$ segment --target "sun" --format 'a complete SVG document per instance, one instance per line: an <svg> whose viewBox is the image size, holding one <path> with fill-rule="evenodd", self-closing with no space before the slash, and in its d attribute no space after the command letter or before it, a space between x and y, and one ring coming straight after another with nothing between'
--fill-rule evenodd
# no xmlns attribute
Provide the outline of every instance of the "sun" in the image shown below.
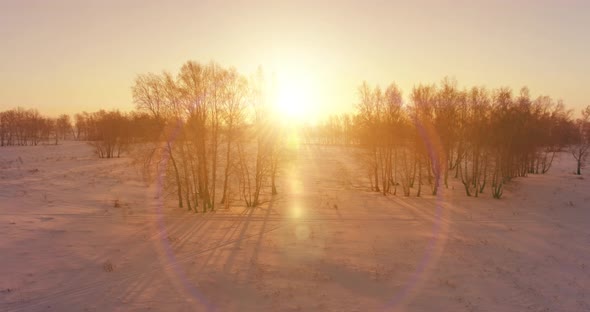
<svg viewBox="0 0 590 312"><path fill-rule="evenodd" d="M288 72L278 77L275 102L275 108L280 117L285 121L300 123L311 122L315 119L314 105L316 105L315 95L312 80L308 75L292 72Z"/></svg>

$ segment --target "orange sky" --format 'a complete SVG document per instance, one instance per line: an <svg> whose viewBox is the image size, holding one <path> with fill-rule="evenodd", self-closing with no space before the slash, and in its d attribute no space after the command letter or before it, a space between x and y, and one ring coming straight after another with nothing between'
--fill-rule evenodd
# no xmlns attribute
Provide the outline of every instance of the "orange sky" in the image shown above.
<svg viewBox="0 0 590 312"><path fill-rule="evenodd" d="M462 86L483 85L490 87L509 86L516 89L528 84L533 95L546 94L564 100L569 107L578 108L590 104L587 88L590 69L590 1L305 1L57 1L3 0L0 6L0 110L20 106L37 108L43 113L52 114L115 108L126 110L133 108L130 88L136 75L143 72L175 71L188 59L204 62L214 60L225 66L234 66L246 74L253 73L259 64L267 71L294 77L312 87L313 114L317 116L351 110L356 100L356 87L363 81L384 84L394 80L408 93L413 84L420 82L438 82L444 76L454 76Z"/></svg>

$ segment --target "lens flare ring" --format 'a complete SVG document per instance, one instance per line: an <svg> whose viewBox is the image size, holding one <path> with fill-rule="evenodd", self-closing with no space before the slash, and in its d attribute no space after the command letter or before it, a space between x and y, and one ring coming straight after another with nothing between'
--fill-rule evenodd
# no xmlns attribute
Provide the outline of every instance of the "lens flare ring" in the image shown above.
<svg viewBox="0 0 590 312"><path fill-rule="evenodd" d="M158 167L157 176L157 197L159 202L157 206L157 226L159 230L160 242L166 258L176 277L182 286L184 291L204 307L208 311L214 311L215 307L197 288L186 276L177 260L167 235L167 229L163 218L164 196L163 192L164 186L164 179L168 165L169 155L163 151L160 156L162 160L162 165ZM443 189L439 189L436 195L436 201L435 217L432 232L432 237L429 242L419 263L406 284L406 286L391 298L384 306L384 310L394 310L402 305L410 296L412 292L418 288L420 283L425 279L429 266L436 261L436 248L441 245L445 239L442 234L443 216ZM439 139L435 132L428 128L419 121L415 121L415 125L423 142L425 143L428 154L433 164L436 186L440 185L441 160L438 156L443 155L440 152L440 144ZM166 144L172 145L178 137L182 124L179 120L167 139ZM447 164L444 158L442 164Z"/></svg>
<svg viewBox="0 0 590 312"><path fill-rule="evenodd" d="M427 276L429 267L436 261L437 255L436 251L446 240L446 236L443 232L443 197L444 189L438 189L435 202L435 213L434 222L432 230L432 237L429 242L420 261L403 289L393 296L382 309L386 311L392 311L401 306L411 295L413 291L417 289ZM440 185L441 175L441 158L436 156L443 156L444 154L440 152L441 148L440 138L432 128L425 125L416 118L414 122L420 137L426 146L429 158L432 161L436 187ZM446 165L446 159L442 159L443 165Z"/></svg>
<svg viewBox="0 0 590 312"><path fill-rule="evenodd" d="M175 276L181 284L184 291L204 307L206 311L214 311L215 309L214 305L210 302L204 296L190 280L186 276L180 264L177 260L167 235L167 228L165 224L163 216L164 198L163 190L164 188L164 178L165 178L168 165L169 157L166 152L162 151L160 158L162 161L162 165L158 167L157 174L156 197L159 201L156 206L157 224L161 246L163 249L164 255L167 260L169 265L172 269ZM166 142L170 147L176 140L182 127L182 124L179 120L171 132Z"/></svg>

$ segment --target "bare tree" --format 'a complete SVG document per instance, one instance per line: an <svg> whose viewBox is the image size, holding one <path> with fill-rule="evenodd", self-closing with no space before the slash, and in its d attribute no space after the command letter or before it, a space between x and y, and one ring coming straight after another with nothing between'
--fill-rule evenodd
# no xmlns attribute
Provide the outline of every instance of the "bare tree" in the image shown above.
<svg viewBox="0 0 590 312"><path fill-rule="evenodd" d="M70 116L66 114L61 114L56 120L56 124L57 136L61 138L62 140L66 140L68 136L72 133L73 128L71 123Z"/></svg>
<svg viewBox="0 0 590 312"><path fill-rule="evenodd" d="M576 160L577 165L576 174L581 176L581 170L584 166L588 156L588 153L590 153L590 104L582 112L582 117L576 120L575 125L576 133L575 131L574 143L570 147L570 152Z"/></svg>
<svg viewBox="0 0 590 312"><path fill-rule="evenodd" d="M261 202L260 198L268 179L276 174L278 166L272 167L273 153L276 140L272 140L271 117L266 107L265 88L261 75L256 79L249 81L233 69L226 69L215 63L204 65L197 62L189 61L184 64L176 76L166 72L160 75L148 74L138 76L132 89L135 102L139 110L160 121L164 133L171 133L161 137L162 142L151 144L143 153L143 160L146 176L165 156L169 161L167 180L170 192L177 195L179 208L186 206L187 210L196 212L214 210L217 201L229 206L232 183L237 183L241 191L240 196L248 206L257 206ZM140 121L146 118L134 118L133 120Z"/></svg>
<svg viewBox="0 0 590 312"><path fill-rule="evenodd" d="M244 131L248 96L248 83L246 79L238 74L234 68L228 72L227 81L224 87L224 106L222 119L225 127L225 138L226 144L225 149L225 167L223 175L223 186L221 204L228 202L229 180L235 166L233 161L234 153L234 146L236 139L240 136L240 132Z"/></svg>
<svg viewBox="0 0 590 312"><path fill-rule="evenodd" d="M91 119L90 126L93 130L95 136L91 138L90 144L95 148L95 151L100 158L119 158L128 148L131 142L130 131L130 124L127 116L118 111L114 111L108 112L104 111L100 111L93 114Z"/></svg>

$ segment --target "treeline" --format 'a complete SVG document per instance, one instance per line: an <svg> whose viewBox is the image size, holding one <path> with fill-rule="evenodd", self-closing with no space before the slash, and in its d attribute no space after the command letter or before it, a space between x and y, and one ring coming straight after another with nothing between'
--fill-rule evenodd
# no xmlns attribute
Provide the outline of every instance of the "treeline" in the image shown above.
<svg viewBox="0 0 590 312"><path fill-rule="evenodd" d="M69 115L63 114L56 118L47 117L42 115L35 109L14 108L0 113L0 146L18 146L37 145L41 143L50 144L56 144L60 141L71 139L89 141L99 157L104 158L119 157L133 143L155 141L159 139L164 125L159 121L146 113L138 112L124 113L117 111L101 111L90 113L85 112L74 115L74 123Z"/></svg>
<svg viewBox="0 0 590 312"><path fill-rule="evenodd" d="M303 139L306 144L316 144L341 145L360 144L357 126L359 124L358 115L344 114L340 115L331 115L319 124L315 126L305 125L302 130Z"/></svg>
<svg viewBox="0 0 590 312"><path fill-rule="evenodd" d="M76 139L81 140L88 141L95 149L96 154L101 158L108 158L119 157L128 150L131 144L138 143L153 142L159 140L164 125L162 121L153 117L146 113L138 112L123 113L119 111L101 111L90 113L85 112L74 115L75 122L74 133Z"/></svg>
<svg viewBox="0 0 590 312"><path fill-rule="evenodd" d="M191 61L184 64L176 75L166 72L160 74L146 73L138 76L132 89L134 101L139 111L147 113L164 126L163 139L147 147L144 153L144 165L148 174L160 173L159 178L164 178L165 191L176 196L178 206L194 212L214 210L218 204L228 206L231 199L241 199L246 206L254 207L262 203L266 195L277 194L276 179L282 153L281 128L272 120L270 103L272 99L261 70L253 77L247 78L231 68L225 68L213 63L206 65Z"/></svg>
<svg viewBox="0 0 590 312"><path fill-rule="evenodd" d="M313 130L307 130L307 137L319 142L337 144L359 144L363 149L365 162L372 189L385 195L401 192L408 197L413 189L418 197L427 186L431 194L436 195L441 185L448 187L449 176L455 177L461 181L468 196L476 196L487 191L495 198L501 198L504 184L516 177L547 173L558 151L568 148L578 161L578 175L588 152L590 137L589 124L590 108L586 108L581 119L574 120L570 111L566 110L562 102L557 102L546 96L531 98L528 88L522 88L518 94L507 88L489 90L483 87L459 89L455 81L446 78L438 85L417 85L411 90L408 103L404 102L401 90L393 83L384 90L364 83L359 88L359 101L355 115L331 118Z"/></svg>
<svg viewBox="0 0 590 312"><path fill-rule="evenodd" d="M14 146L37 145L41 143L49 143L58 144L58 140L62 140L69 136L72 128L70 119L68 115L62 115L57 118L51 118L43 116L36 110L32 109L15 108L10 110L0 112L0 146Z"/></svg>
<svg viewBox="0 0 590 312"><path fill-rule="evenodd" d="M100 158L120 157L133 144L143 148L141 155L146 175L163 174L165 191L175 197L179 206L195 212L214 210L217 204L228 206L231 199L240 198L248 208L257 206L269 196L277 193L276 178L285 155L282 129L273 116L273 93L260 69L253 77L245 77L232 68L225 68L213 63L206 65L191 61L184 64L176 75L167 72L142 74L137 77L132 88L133 97L137 110L129 113L102 111L76 114L72 120L67 114L52 118L42 116L38 111L19 108L0 112L0 146L36 145L42 142L55 143L68 138L89 141ZM359 98L356 112L328 118L315 127L303 127L302 132L306 143L352 145L360 148L371 190L385 194L421 195L426 189L435 196L441 187L449 187L449 177L460 180L468 197L488 192L495 198L501 198L505 184L515 177L547 173L558 151L567 149L577 161L576 173L580 174L590 150L590 106L583 111L581 118L574 119L563 103L544 96L532 98L527 87L515 94L509 87L489 90L483 87L460 89L454 80L445 79L438 85L416 85L405 101L401 90L394 83L383 89L363 83L358 90Z"/></svg>

